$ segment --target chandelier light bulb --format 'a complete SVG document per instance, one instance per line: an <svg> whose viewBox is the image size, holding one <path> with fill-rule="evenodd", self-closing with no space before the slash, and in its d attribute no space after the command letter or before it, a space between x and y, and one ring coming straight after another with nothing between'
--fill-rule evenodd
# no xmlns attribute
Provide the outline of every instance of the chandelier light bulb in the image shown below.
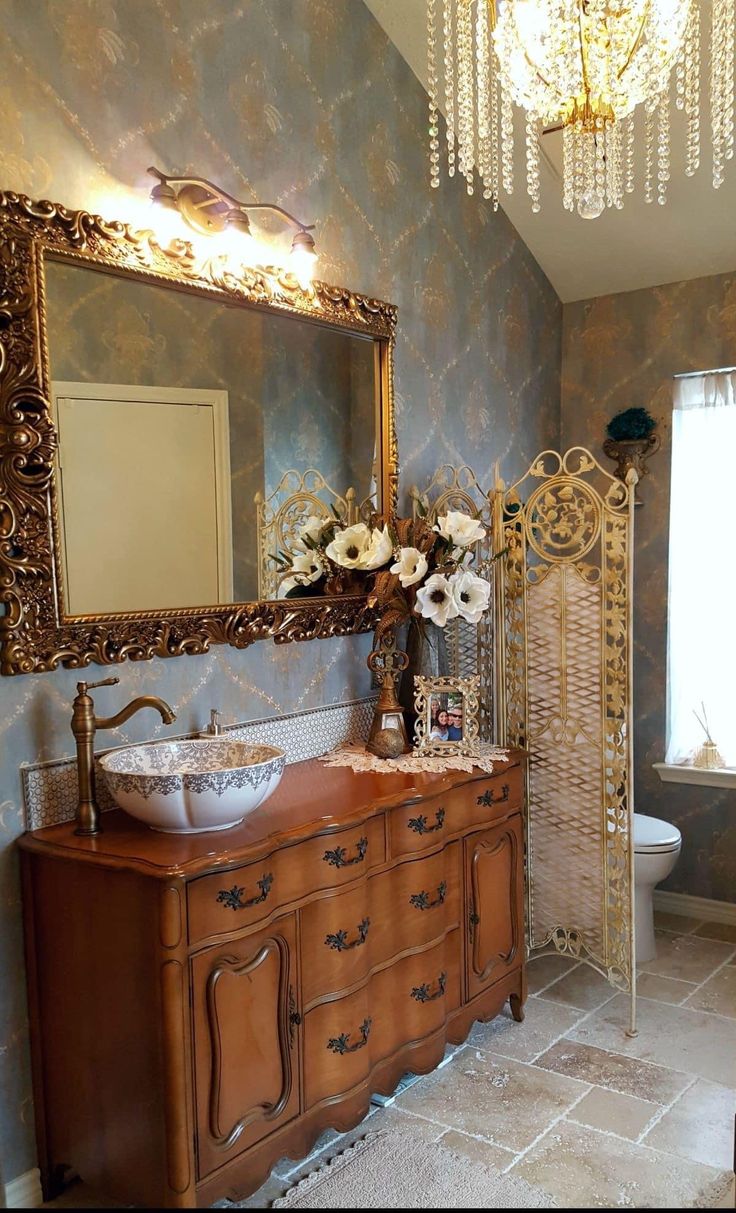
<svg viewBox="0 0 736 1213"><path fill-rule="evenodd" d="M513 193L513 106L525 111L527 188L533 213L541 209L540 146L554 131L562 134L564 208L588 218L597 217L606 207L622 209L626 195L636 190L635 155L638 143L644 146L644 198L665 204L670 173L670 111L672 100L685 117L685 172L691 177L700 164L701 8L704 37L711 43L709 76L713 186L719 188L734 150L734 60L736 56L736 0L625 0L434 0L427 0L430 184L439 186L441 146L446 141L448 175L461 174L471 195L479 177L483 194L497 209L501 191ZM440 109L446 119L445 140L440 135Z"/></svg>

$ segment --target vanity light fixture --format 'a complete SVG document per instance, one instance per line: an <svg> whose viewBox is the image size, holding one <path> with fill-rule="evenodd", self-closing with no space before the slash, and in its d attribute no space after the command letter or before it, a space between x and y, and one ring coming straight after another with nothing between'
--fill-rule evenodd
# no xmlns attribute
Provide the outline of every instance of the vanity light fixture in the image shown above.
<svg viewBox="0 0 736 1213"><path fill-rule="evenodd" d="M216 236L231 232L243 238L249 244L254 244L248 212L265 211L278 215L285 223L295 229L291 249L291 269L303 290L307 290L313 276L317 257L314 240L311 233L315 225L305 225L278 204L242 202L206 179L168 176L153 166L147 171L159 181L151 190L151 200L169 212L177 212L188 226L199 235ZM246 264L255 262L255 255L250 252L241 247L241 261Z"/></svg>

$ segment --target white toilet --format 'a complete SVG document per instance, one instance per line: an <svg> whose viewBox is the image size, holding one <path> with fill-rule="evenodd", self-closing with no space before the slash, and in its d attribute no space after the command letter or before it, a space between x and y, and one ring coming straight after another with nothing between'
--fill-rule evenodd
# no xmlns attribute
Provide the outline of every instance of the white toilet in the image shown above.
<svg viewBox="0 0 736 1213"><path fill-rule="evenodd" d="M634 813L634 824L635 933L636 961L640 963L652 960L656 955L653 919L653 889L672 872L681 849L682 837L677 827L654 817Z"/></svg>

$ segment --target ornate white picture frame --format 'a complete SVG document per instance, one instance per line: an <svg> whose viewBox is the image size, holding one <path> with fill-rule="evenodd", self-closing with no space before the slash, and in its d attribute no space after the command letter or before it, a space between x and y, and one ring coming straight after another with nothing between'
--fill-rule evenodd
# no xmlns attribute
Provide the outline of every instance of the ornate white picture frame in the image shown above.
<svg viewBox="0 0 736 1213"><path fill-rule="evenodd" d="M479 757L479 705L480 679L478 675L463 678L414 676L416 722L415 727L415 750L422 755L460 755L470 757Z"/></svg>

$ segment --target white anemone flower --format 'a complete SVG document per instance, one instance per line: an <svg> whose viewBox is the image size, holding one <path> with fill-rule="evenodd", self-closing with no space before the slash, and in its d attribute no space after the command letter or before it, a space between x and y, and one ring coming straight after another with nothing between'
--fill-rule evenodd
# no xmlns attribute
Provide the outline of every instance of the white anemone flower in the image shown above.
<svg viewBox="0 0 736 1213"><path fill-rule="evenodd" d="M404 547L400 549L398 560L390 567L390 573L398 575L402 587L406 588L422 580L428 570L427 558L414 547Z"/></svg>
<svg viewBox="0 0 736 1213"><path fill-rule="evenodd" d="M454 618L458 615L458 611L449 580L442 574L436 573L429 577L426 583L417 593L417 600L416 611L423 617L430 620L440 627L445 627L448 620Z"/></svg>
<svg viewBox="0 0 736 1213"><path fill-rule="evenodd" d="M381 530L377 528L372 531L368 548L360 562L359 567L366 570L372 570L377 569L384 565L393 557L393 547L388 528L384 526Z"/></svg>
<svg viewBox="0 0 736 1213"><path fill-rule="evenodd" d="M294 553L290 574L281 584L281 593L285 594L296 586L305 586L313 583L320 579L325 573L325 567L318 554L312 551Z"/></svg>
<svg viewBox="0 0 736 1213"><path fill-rule="evenodd" d="M310 539L313 543L318 544L324 529L328 522L328 519L314 515L310 515L297 529L298 538L295 542L295 546L301 550L306 550L305 538Z"/></svg>
<svg viewBox="0 0 736 1213"><path fill-rule="evenodd" d="M448 511L448 513L439 518L433 529L449 542L456 547L466 548L482 539L486 533L484 525L479 521L460 511Z"/></svg>
<svg viewBox="0 0 736 1213"><path fill-rule="evenodd" d="M490 583L486 580L465 569L460 569L449 578L449 584L458 615L471 624L477 624L489 605L491 589Z"/></svg>
<svg viewBox="0 0 736 1213"><path fill-rule="evenodd" d="M363 562L367 555L371 544L371 531L365 523L357 523L342 530L336 531L334 538L325 549L327 557L340 567L355 569L361 569L367 567Z"/></svg>

